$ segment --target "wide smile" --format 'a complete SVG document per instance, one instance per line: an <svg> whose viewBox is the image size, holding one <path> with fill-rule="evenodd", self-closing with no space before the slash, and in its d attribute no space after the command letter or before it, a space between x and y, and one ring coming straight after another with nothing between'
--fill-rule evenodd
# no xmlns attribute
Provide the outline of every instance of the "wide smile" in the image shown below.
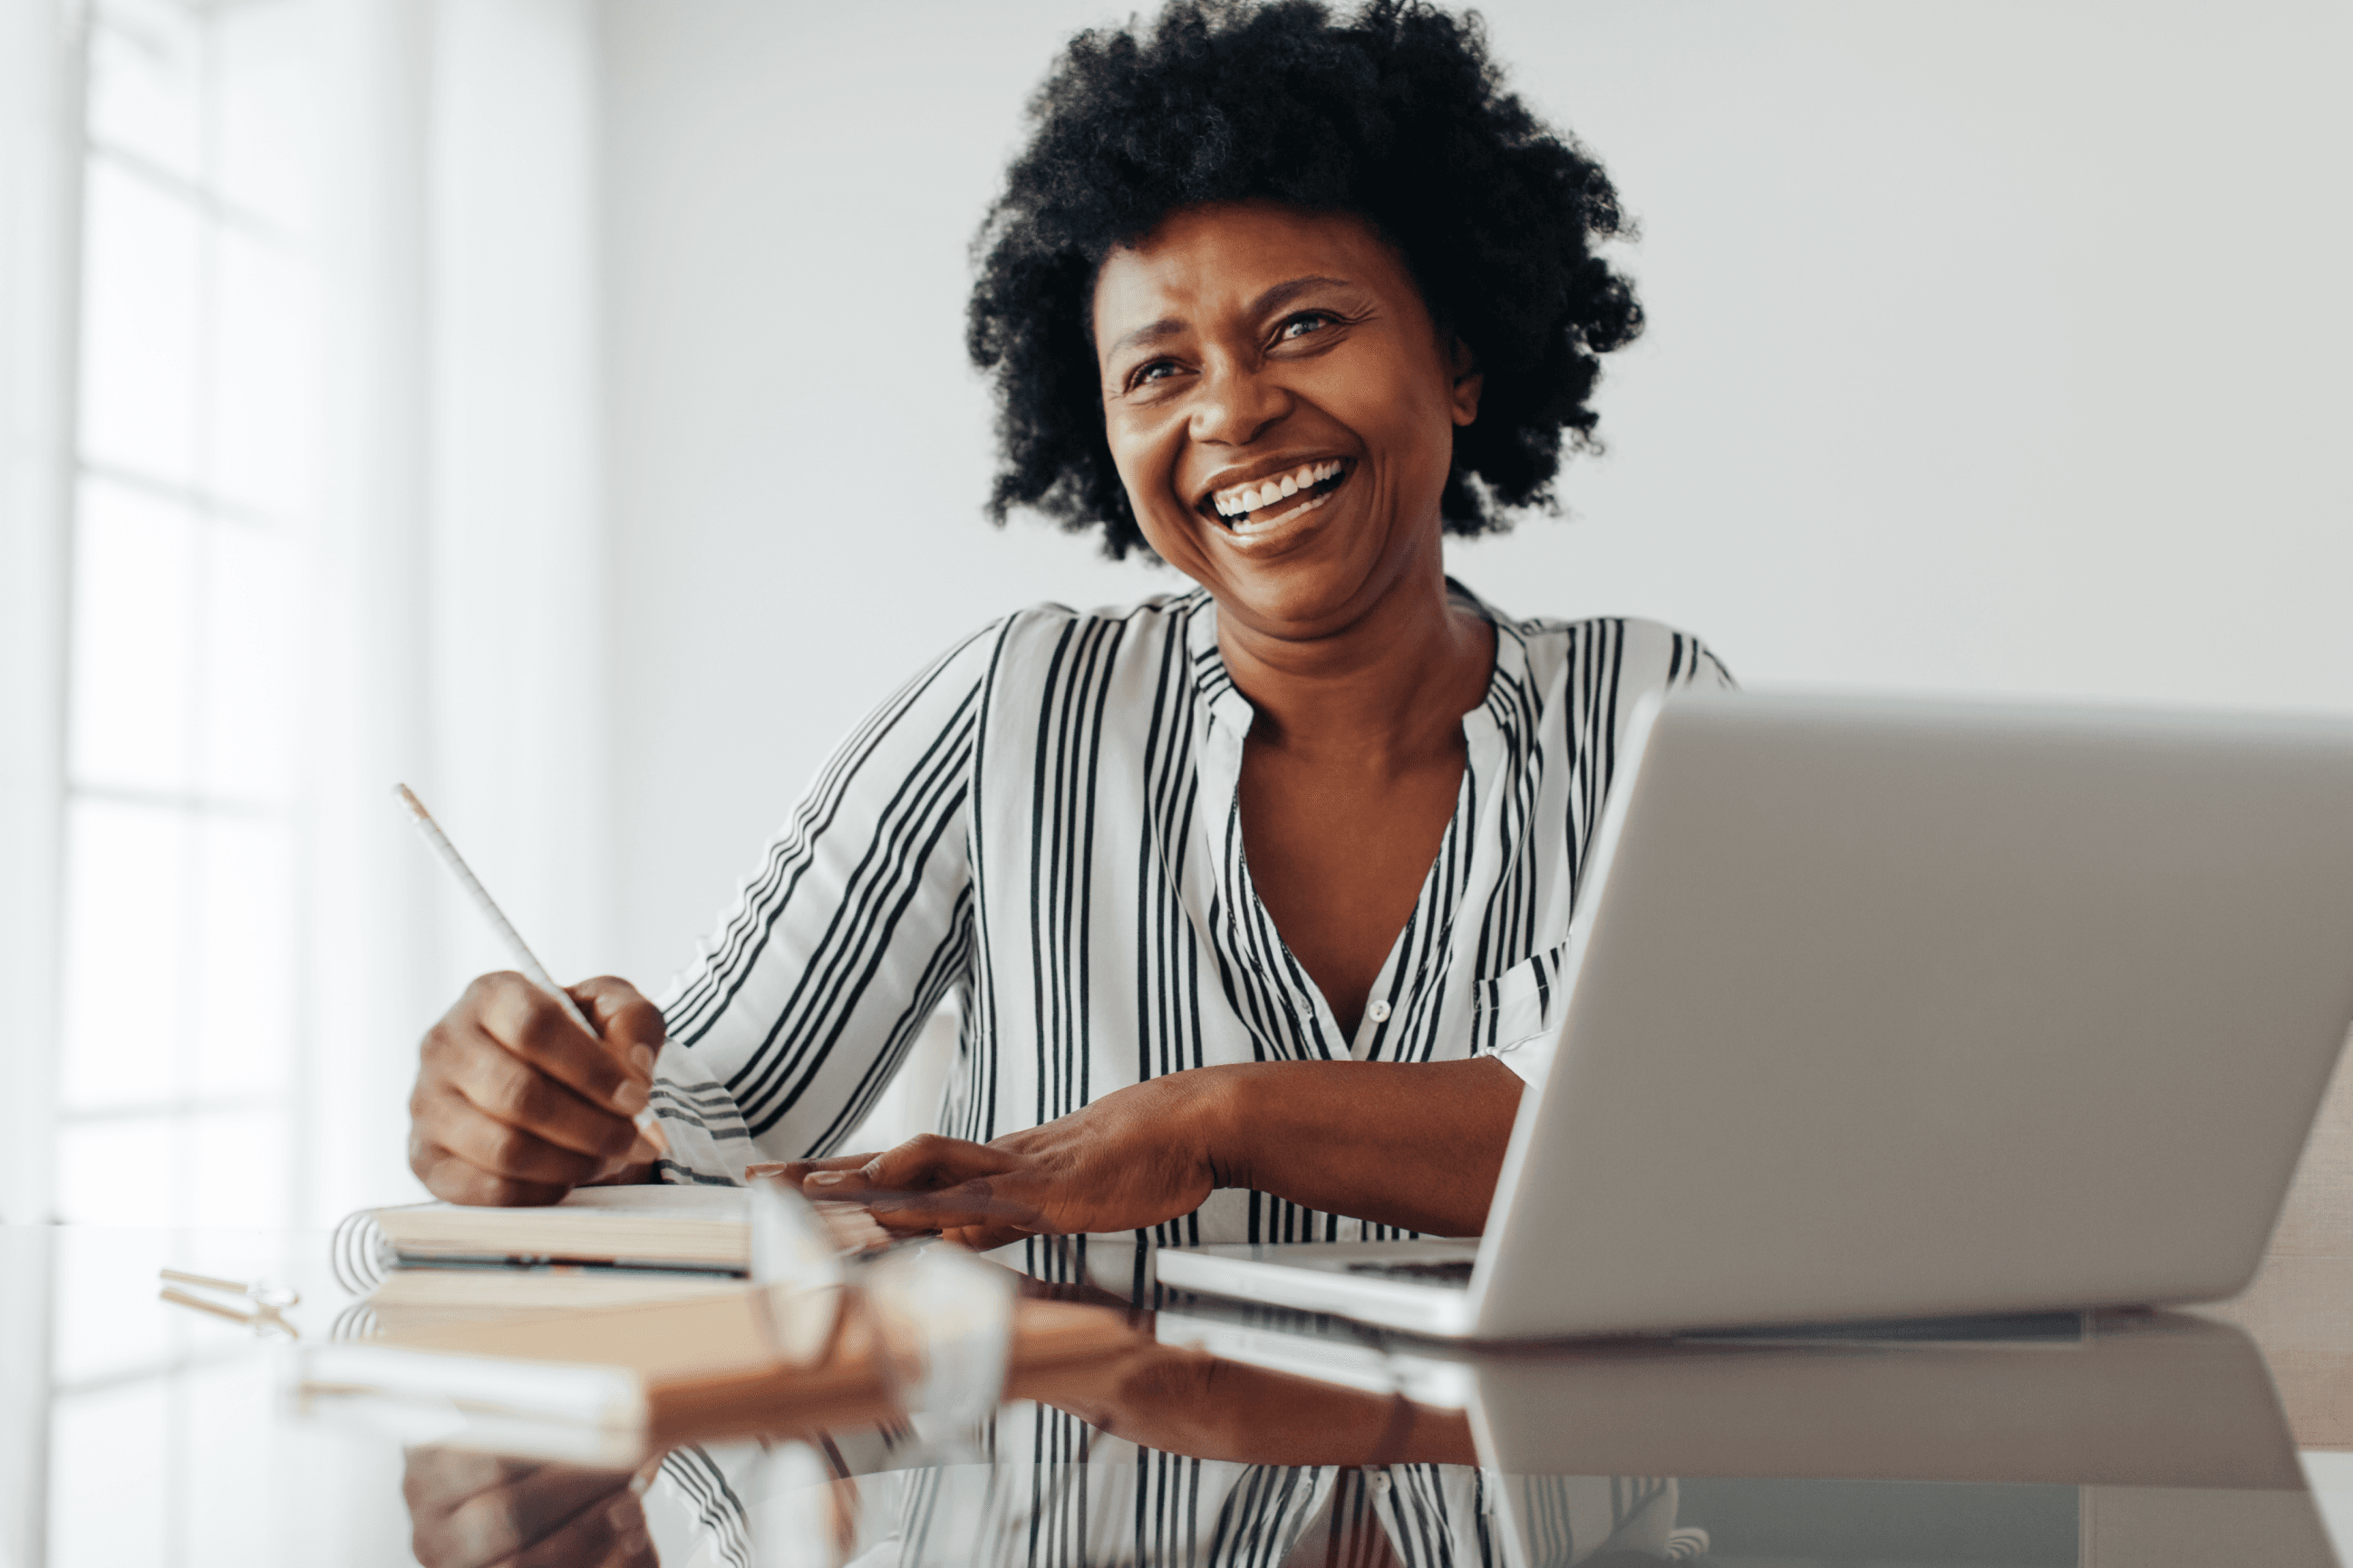
<svg viewBox="0 0 2353 1568"><path fill-rule="evenodd" d="M1355 470L1355 459L1335 458L1311 461L1249 483L1210 491L1196 506L1201 515L1218 523L1236 543L1250 544L1324 507Z"/></svg>

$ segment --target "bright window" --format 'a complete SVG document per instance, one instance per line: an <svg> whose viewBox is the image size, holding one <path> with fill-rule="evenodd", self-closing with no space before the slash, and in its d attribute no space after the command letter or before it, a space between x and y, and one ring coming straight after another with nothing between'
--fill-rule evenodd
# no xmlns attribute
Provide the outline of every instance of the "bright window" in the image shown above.
<svg viewBox="0 0 2353 1568"><path fill-rule="evenodd" d="M196 6L167 0L103 0L91 14L86 102L78 458L70 639L58 1211L67 1221L172 1226L284 1223L293 1211L289 1163L297 1148L294 1063L296 571L312 498L316 356L305 89L315 65L311 0Z"/></svg>
<svg viewBox="0 0 2353 1568"><path fill-rule="evenodd" d="M159 1228L286 1224L294 1216L300 1078L294 1044L296 571L311 508L315 335L303 86L313 68L315 0L255 0L234 5L100 0L89 13L68 679L56 1210L65 1221ZM207 1457L257 1442L267 1415L232 1400L187 1317L156 1306L152 1278L119 1278L126 1253L104 1231L61 1231L55 1245L47 1560L55 1568L119 1562L201 1562L243 1555L273 1508ZM189 1441L197 1422L225 1447Z"/></svg>

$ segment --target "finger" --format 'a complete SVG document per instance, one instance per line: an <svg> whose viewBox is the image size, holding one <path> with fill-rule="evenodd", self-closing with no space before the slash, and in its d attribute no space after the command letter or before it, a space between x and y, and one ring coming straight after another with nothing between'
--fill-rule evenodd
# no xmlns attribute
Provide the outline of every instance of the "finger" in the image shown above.
<svg viewBox="0 0 2353 1568"><path fill-rule="evenodd" d="M600 1160L622 1152L638 1134L629 1118L604 1109L486 1036L454 1030L427 1041L427 1070L491 1119L526 1131L547 1142ZM646 1090L632 1081L636 1100L642 1107Z"/></svg>
<svg viewBox="0 0 2353 1568"><path fill-rule="evenodd" d="M855 1167L839 1166L829 1161L803 1179L803 1191L813 1196L864 1202L881 1194L907 1194L944 1189L976 1178L1005 1173L1019 1165L1018 1156L990 1145L929 1133L919 1134Z"/></svg>
<svg viewBox="0 0 2353 1568"><path fill-rule="evenodd" d="M639 1498L625 1492L619 1499L588 1507L506 1562L500 1568L648 1568L656 1562Z"/></svg>
<svg viewBox="0 0 2353 1568"><path fill-rule="evenodd" d="M412 1152L411 1165L430 1193L441 1201L470 1206L542 1206L561 1201L573 1185L520 1181L498 1176L476 1167L438 1144L427 1144Z"/></svg>
<svg viewBox="0 0 2353 1568"><path fill-rule="evenodd" d="M627 1152L637 1135L633 1127L587 1105L570 1091L494 1048L485 1047L473 1060L439 1064L413 1091L410 1106L413 1123L427 1136L496 1173L535 1179L585 1180L587 1173ZM510 1135L519 1160L528 1157L533 1164L480 1157Z"/></svg>
<svg viewBox="0 0 2353 1568"><path fill-rule="evenodd" d="M1016 1169L1021 1163L1020 1156L992 1145L932 1133L920 1133L874 1157L862 1169L867 1179L877 1187L897 1191L922 1191L941 1188L978 1177L999 1174Z"/></svg>
<svg viewBox="0 0 2353 1568"><path fill-rule="evenodd" d="M1039 1207L984 1176L934 1193L880 1193L864 1199L868 1211L883 1228L897 1233L958 1230L969 1227L1010 1228L1014 1234L1046 1234L1051 1231Z"/></svg>
<svg viewBox="0 0 2353 1568"><path fill-rule="evenodd" d="M510 973L479 977L459 1006L476 1020L479 1027L502 1047L598 1105L631 1118L647 1104L648 1086L607 1043L582 1031L565 1013L554 998L520 975Z"/></svg>
<svg viewBox="0 0 2353 1568"><path fill-rule="evenodd" d="M441 1526L445 1550L470 1566L502 1563L546 1542L575 1519L601 1517L617 1496L627 1497L628 1473L551 1464L518 1480L472 1495L451 1510Z"/></svg>
<svg viewBox="0 0 2353 1568"><path fill-rule="evenodd" d="M478 1114L455 1115L436 1121L432 1133L448 1152L488 1174L506 1181L570 1187L586 1184L605 1171L607 1160L554 1145L529 1131Z"/></svg>
<svg viewBox="0 0 2353 1568"><path fill-rule="evenodd" d="M746 1179L773 1174L778 1176L787 1184L797 1187L804 1185L808 1175L817 1172L856 1171L878 1156L874 1152L817 1159L753 1164L746 1167Z"/></svg>
<svg viewBox="0 0 2353 1568"><path fill-rule="evenodd" d="M941 1232L943 1238L966 1250L977 1253L991 1251L998 1247L1032 1237L1040 1232L1003 1222L953 1227Z"/></svg>
<svg viewBox="0 0 2353 1568"><path fill-rule="evenodd" d="M467 1499L496 1486L511 1483L542 1468L536 1463L453 1448L427 1446L410 1449L406 1453L403 1483L404 1499L412 1513L446 1514Z"/></svg>
<svg viewBox="0 0 2353 1568"><path fill-rule="evenodd" d="M618 1050L637 1077L652 1079L656 1058L667 1038L666 1023L659 1010L628 981L611 976L599 976L567 988L610 1047Z"/></svg>
<svg viewBox="0 0 2353 1568"><path fill-rule="evenodd" d="M813 1202L811 1205L838 1252L844 1254L860 1253L889 1245L893 1238L881 1227L861 1205L827 1200Z"/></svg>

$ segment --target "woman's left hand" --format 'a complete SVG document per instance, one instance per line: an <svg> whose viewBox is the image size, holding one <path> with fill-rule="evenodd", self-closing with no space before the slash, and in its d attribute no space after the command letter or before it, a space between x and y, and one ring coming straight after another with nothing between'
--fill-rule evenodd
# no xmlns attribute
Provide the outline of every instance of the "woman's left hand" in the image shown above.
<svg viewBox="0 0 2353 1568"><path fill-rule="evenodd" d="M974 1250L987 1250L1029 1236L1112 1232L1146 1227L1192 1212L1220 1182L1211 1161L1210 1121L1219 1113L1217 1074L1187 1071L1125 1087L1056 1121L981 1143L934 1134L918 1135L884 1152L789 1163L781 1173L810 1199L862 1203L884 1228L902 1233L936 1231Z"/></svg>

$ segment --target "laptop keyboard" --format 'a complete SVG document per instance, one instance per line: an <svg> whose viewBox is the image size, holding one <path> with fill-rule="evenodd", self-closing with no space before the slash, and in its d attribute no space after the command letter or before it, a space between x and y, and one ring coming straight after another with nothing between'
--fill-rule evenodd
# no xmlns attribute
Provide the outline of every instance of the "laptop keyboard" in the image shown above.
<svg viewBox="0 0 2353 1568"><path fill-rule="evenodd" d="M1351 1261L1345 1266L1349 1274L1404 1279L1444 1286L1467 1288L1474 1266L1472 1258L1425 1261Z"/></svg>

